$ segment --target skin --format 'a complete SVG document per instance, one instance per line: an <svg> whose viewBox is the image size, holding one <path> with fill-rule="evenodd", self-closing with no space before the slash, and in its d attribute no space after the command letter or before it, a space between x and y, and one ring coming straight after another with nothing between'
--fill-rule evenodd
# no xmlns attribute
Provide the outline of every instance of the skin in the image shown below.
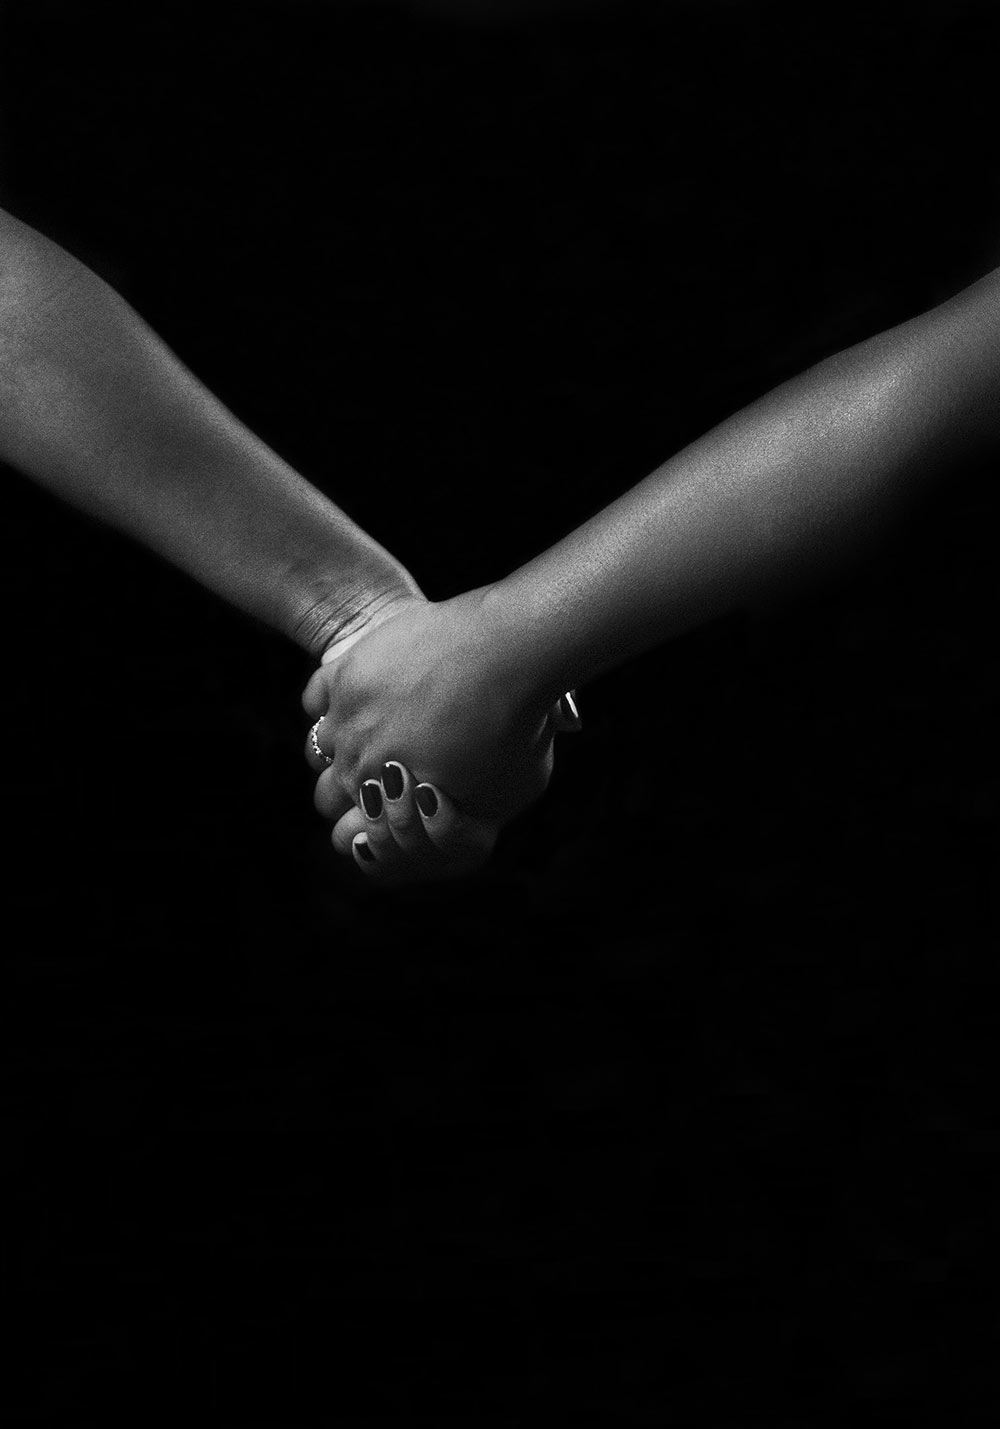
<svg viewBox="0 0 1000 1429"><path fill-rule="evenodd" d="M365 639L381 650L416 628L435 611L408 570L250 431L192 375L120 295L66 251L12 216L0 210L0 458L65 499L140 541L231 603L294 641L326 669ZM509 817L543 790L552 768L551 732L541 711L535 727L523 722L505 746L520 775L495 803L495 816ZM469 867L470 831L449 807L439 818L432 843L437 873ZM466 759L464 729L456 729L452 741L438 737L434 767L454 787L465 787L458 773ZM336 818L353 807L353 782L336 791L327 778L322 808ZM359 753L348 759L350 740L339 741L338 763L355 783L363 761ZM496 827L475 830L476 849L491 847ZM358 705L351 720L355 746L363 728L364 710ZM412 843L407 847L412 867L419 863Z"/></svg>
<svg viewBox="0 0 1000 1429"><path fill-rule="evenodd" d="M0 210L0 458L60 496L141 541L231 603L284 634L316 658L343 643L399 600L421 595L412 574L235 418L183 365L118 294L68 252Z"/></svg>
<svg viewBox="0 0 1000 1429"><path fill-rule="evenodd" d="M396 882L445 878L471 872L488 859L504 822L539 797L551 777L555 734L579 732L582 726L571 692L547 707L536 701L502 703L491 685L476 688L467 677L470 655L455 632L462 626L479 641L479 591L428 608L429 602L417 601L383 620L380 628L355 641L354 671L368 663L408 667L415 639L427 641L430 625L449 636L417 684L398 686L387 700L385 690L366 703L362 692L349 719L337 724L328 719L332 699L342 712L347 701L337 695L347 654L342 652L316 670L303 695L304 709L317 724L318 756L310 734L305 743L305 758L318 774L314 798L318 812L335 822L332 839L336 852L353 857L364 874ZM388 747L383 729L407 722L410 711L418 737L404 742L413 754L409 768L397 754L379 764L375 751ZM437 706L447 684L450 719L430 733L433 714L421 721L421 711ZM420 810L414 795L419 784L432 790L437 807L431 816ZM387 787L386 768L392 762L401 772L404 789L394 798ZM461 810L442 788L442 779L461 791L466 804ZM362 785L378 785L377 799L362 800ZM505 711L506 726L495 718Z"/></svg>
<svg viewBox="0 0 1000 1429"><path fill-rule="evenodd" d="M426 846L388 839L358 823L360 786L394 759L416 780L448 791L445 822L456 866L464 872L491 847L498 828L540 796L552 772L553 711L560 694L717 614L791 586L872 539L937 474L964 453L993 447L998 435L997 373L1000 368L1000 269L929 312L825 361L728 419L555 546L500 582L443 602L428 602L407 570L257 438L195 379L118 294L66 252L7 214L0 213L0 459L146 544L238 607L280 631L322 662L303 696L327 759L315 756L318 808L334 822L337 848L368 832L379 873L444 870ZM447 861L449 840L440 832L429 844Z"/></svg>
<svg viewBox="0 0 1000 1429"><path fill-rule="evenodd" d="M436 605L406 603L310 681L305 704L335 756L335 768L318 779L317 806L337 823L334 846L344 850L366 826L363 813L340 810L333 788L356 792L388 759L400 759L416 779L446 787L466 816L499 821L539 792L547 779L541 719L559 691L606 674L634 656L717 615L756 601L784 595L871 544L957 460L995 450L1000 434L1000 273L999 269L928 312L822 362L722 423L556 545L498 583ZM398 875L407 850L396 847L385 856L386 875Z"/></svg>

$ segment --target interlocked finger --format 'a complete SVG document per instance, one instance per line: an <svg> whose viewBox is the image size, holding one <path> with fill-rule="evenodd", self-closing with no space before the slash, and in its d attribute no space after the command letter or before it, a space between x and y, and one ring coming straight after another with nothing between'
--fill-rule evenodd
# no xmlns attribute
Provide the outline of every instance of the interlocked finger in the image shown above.
<svg viewBox="0 0 1000 1429"><path fill-rule="evenodd" d="M462 814L443 790L427 782L416 785L414 796L425 832L441 863L450 864L454 872L465 872L485 861L494 846L499 830L499 825Z"/></svg>
<svg viewBox="0 0 1000 1429"><path fill-rule="evenodd" d="M498 825L463 815L441 789L426 782L418 784L408 769L397 761L390 761L382 768L382 780L366 779L358 790L358 803L343 811L332 833L333 846L340 855L351 857L366 876L391 883L420 879L442 879L471 872L483 864L497 841Z"/></svg>
<svg viewBox="0 0 1000 1429"><path fill-rule="evenodd" d="M333 846L339 854L352 857L357 865L367 876L395 882L418 876L423 872L428 856L435 857L433 846L421 833L422 847L412 847L404 851L396 842L387 814L385 800L380 801L380 781L368 780L360 786L358 806L353 805L343 813L332 833Z"/></svg>
<svg viewBox="0 0 1000 1429"><path fill-rule="evenodd" d="M322 771L316 781L313 794L313 802L318 813L323 817L334 822L341 818L348 810L354 807L353 801L344 788L335 766L331 765Z"/></svg>
<svg viewBox="0 0 1000 1429"><path fill-rule="evenodd" d="M381 784L387 821L396 846L405 854L416 854L428 851L429 841L414 798L414 780L405 766L396 761L389 761L382 766Z"/></svg>
<svg viewBox="0 0 1000 1429"><path fill-rule="evenodd" d="M359 788L359 802L365 818L365 829L369 849L380 863L387 865L398 857L400 852L396 845L386 812L385 800L379 780L372 778L364 781Z"/></svg>

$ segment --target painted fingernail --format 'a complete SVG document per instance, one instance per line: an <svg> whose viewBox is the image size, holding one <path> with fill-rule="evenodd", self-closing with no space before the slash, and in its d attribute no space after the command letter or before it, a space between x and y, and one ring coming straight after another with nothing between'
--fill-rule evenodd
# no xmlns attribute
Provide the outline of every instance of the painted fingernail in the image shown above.
<svg viewBox="0 0 1000 1429"><path fill-rule="evenodd" d="M563 715L568 719L575 721L579 721L580 717L574 698L572 691L568 691L560 697L560 705Z"/></svg>
<svg viewBox="0 0 1000 1429"><path fill-rule="evenodd" d="M375 862L375 856L372 852L366 840L360 839L355 842L354 847L359 857L365 862Z"/></svg>
<svg viewBox="0 0 1000 1429"><path fill-rule="evenodd" d="M365 813L369 818L376 819L381 815L383 807L382 792L377 780L367 780L361 785L360 792L361 803Z"/></svg>
<svg viewBox="0 0 1000 1429"><path fill-rule="evenodd" d="M402 795L404 790L404 781L402 769L397 763L388 762L383 766L382 777L382 786L386 799L394 801L399 799Z"/></svg>
<svg viewBox="0 0 1000 1429"><path fill-rule="evenodd" d="M427 818L432 818L438 811L439 803L436 793L430 785L421 784L416 787L415 796L420 812Z"/></svg>

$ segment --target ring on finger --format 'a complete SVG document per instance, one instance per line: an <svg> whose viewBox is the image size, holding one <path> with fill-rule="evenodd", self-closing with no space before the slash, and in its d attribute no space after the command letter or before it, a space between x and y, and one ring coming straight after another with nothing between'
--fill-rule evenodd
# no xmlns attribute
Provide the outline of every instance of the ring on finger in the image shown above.
<svg viewBox="0 0 1000 1429"><path fill-rule="evenodd" d="M318 730L323 721L324 715L311 727L310 736L312 747L316 755L323 760L328 767L334 763L334 759L326 754L321 748L318 741Z"/></svg>

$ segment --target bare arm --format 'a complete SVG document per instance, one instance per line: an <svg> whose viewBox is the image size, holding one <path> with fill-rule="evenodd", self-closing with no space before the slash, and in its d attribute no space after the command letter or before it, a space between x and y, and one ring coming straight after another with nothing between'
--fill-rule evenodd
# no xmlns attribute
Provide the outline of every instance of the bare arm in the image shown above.
<svg viewBox="0 0 1000 1429"><path fill-rule="evenodd" d="M927 479L964 453L983 449L1000 438L1000 275L999 269L933 310L823 362L732 416L549 550L484 592L485 628L495 635L506 675L540 703L713 616L735 609L860 549L924 488Z"/></svg>
<svg viewBox="0 0 1000 1429"><path fill-rule="evenodd" d="M0 210L0 459L147 545L235 605L289 636L316 658L419 590L408 571L246 428L202 386L118 294L70 254Z"/></svg>
<svg viewBox="0 0 1000 1429"><path fill-rule="evenodd" d="M416 778L447 790L467 815L504 821L543 791L551 755L538 723L560 692L613 669L629 658L718 614L753 603L857 550L888 525L949 462L997 443L1000 427L1000 271L910 322L828 359L725 421L559 543L503 580L447 601L405 609L362 638L344 657L314 674L305 698L313 718L328 713L336 738L336 766L321 772L316 804L337 818L345 795L378 774L382 760L400 760Z"/></svg>

